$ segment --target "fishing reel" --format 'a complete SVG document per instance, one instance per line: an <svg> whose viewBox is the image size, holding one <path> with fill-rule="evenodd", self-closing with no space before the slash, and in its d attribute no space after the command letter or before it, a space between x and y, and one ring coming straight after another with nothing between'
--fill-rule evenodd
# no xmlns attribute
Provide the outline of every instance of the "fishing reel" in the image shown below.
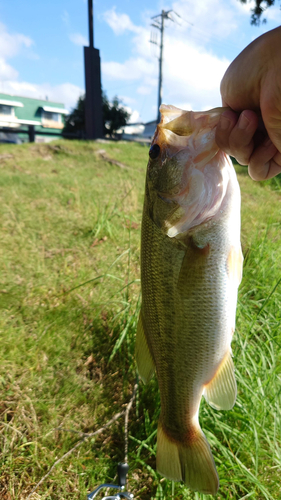
<svg viewBox="0 0 281 500"><path fill-rule="evenodd" d="M99 486L91 493L87 495L87 500L92 500L99 493L102 488L107 488L117 489L121 491L115 495L111 496L106 496L101 499L104 500L120 500L124 498L128 500L132 500L134 495L128 492L124 491L126 483L126 479L128 472L129 468L128 464L124 463L118 463L117 469L118 479L118 485L104 483Z"/></svg>

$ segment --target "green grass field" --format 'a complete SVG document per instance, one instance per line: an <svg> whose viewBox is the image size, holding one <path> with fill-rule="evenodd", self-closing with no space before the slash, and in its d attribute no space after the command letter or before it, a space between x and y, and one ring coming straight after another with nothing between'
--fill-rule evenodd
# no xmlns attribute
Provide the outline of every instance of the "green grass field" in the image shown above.
<svg viewBox="0 0 281 500"><path fill-rule="evenodd" d="M1 244L0 325L0 499L82 499L100 483L116 481L116 466L124 457L124 416L98 435L87 439L56 465L31 496L32 490L58 460L81 440L82 433L92 433L99 429L117 413L124 410L131 397L136 378L134 343L140 300L139 261L141 215L148 148L139 144L125 143L96 143L60 141L49 144L0 145ZM281 275L280 216L281 186L279 178L263 184L251 181L245 168L236 166L242 193L242 239L244 258L244 276L239 292L236 333L232 344L238 385L238 400L230 412L217 412L202 401L200 412L201 425L211 445L220 478L220 489L216 499L279 499L281 495L280 477L281 467L281 340L280 323ZM130 467L128 488L139 500L160 499L206 500L213 498L191 492L181 484L168 481L155 473L156 434L159 405L157 382L154 378L147 386L140 384L129 417L128 459Z"/></svg>

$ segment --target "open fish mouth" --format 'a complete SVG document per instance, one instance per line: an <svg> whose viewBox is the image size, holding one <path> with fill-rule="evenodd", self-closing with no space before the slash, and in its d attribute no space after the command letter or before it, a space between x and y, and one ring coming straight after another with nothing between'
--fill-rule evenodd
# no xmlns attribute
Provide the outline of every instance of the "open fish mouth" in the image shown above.
<svg viewBox="0 0 281 500"><path fill-rule="evenodd" d="M180 109L173 106L161 105L160 109L161 115L161 121L159 125L179 136L188 136L197 130L205 128L213 128L217 125L221 115L227 108L219 107L221 108L214 108L208 111L202 112L196 112L180 110Z"/></svg>
<svg viewBox="0 0 281 500"><path fill-rule="evenodd" d="M205 112L196 112L179 110L173 106L162 105L160 109L161 113L161 121L157 127L149 154L148 177L152 189L156 192L158 201L155 202L155 222L164 229L168 237L175 237L209 220L215 216L220 208L226 192L229 178L229 161L224 153L220 151L215 141L215 131L221 114L225 108L218 108ZM170 205L166 209L163 204ZM161 225L157 222L162 218Z"/></svg>
<svg viewBox="0 0 281 500"><path fill-rule="evenodd" d="M201 112L185 111L170 105L161 105L160 109L161 113L161 121L157 126L149 153L150 159L156 159L162 152L162 161L167 158L171 159L175 156L179 157L180 153L183 152L183 160L190 161L199 168L212 159L219 150L215 142L215 129L222 114L226 108L215 108L209 111Z"/></svg>

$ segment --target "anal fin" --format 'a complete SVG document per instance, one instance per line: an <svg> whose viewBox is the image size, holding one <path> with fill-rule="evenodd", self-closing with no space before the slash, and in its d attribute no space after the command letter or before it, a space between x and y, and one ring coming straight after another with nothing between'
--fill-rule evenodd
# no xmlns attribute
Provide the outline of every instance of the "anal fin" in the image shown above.
<svg viewBox="0 0 281 500"><path fill-rule="evenodd" d="M205 386L203 394L206 400L214 409L221 410L230 410L234 406L236 399L237 393L237 389L235 376L234 371L234 366L231 355L231 352L229 351L224 358L216 374L209 384Z"/></svg>
<svg viewBox="0 0 281 500"><path fill-rule="evenodd" d="M137 366L139 374L144 383L147 383L152 377L154 373L155 369L154 361L150 352L148 344L146 338L144 328L144 324L142 311L141 309L138 322L136 338L135 351Z"/></svg>

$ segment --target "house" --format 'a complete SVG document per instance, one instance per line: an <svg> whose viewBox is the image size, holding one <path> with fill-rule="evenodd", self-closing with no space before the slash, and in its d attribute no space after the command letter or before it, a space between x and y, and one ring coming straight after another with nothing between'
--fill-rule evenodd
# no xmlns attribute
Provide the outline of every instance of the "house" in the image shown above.
<svg viewBox="0 0 281 500"><path fill-rule="evenodd" d="M23 141L34 140L37 142L47 142L53 139L61 137L61 133L64 126L64 116L68 113L63 104L41 99L37 99L0 93L0 141L10 142L19 138ZM27 130L29 134L22 132Z"/></svg>
<svg viewBox="0 0 281 500"><path fill-rule="evenodd" d="M149 144L151 141L156 129L157 122L158 121L154 120L146 123L128 123L125 127L121 127L116 133L122 134L122 139L141 142Z"/></svg>
<svg viewBox="0 0 281 500"><path fill-rule="evenodd" d="M143 131L145 126L141 123L129 123L117 130L117 134L118 134L123 137L122 138L122 139L129 140L133 141L142 136Z"/></svg>
<svg viewBox="0 0 281 500"><path fill-rule="evenodd" d="M155 132L157 125L158 122L155 120L148 122L144 124L144 130L142 134L143 136L144 137L150 140L151 140Z"/></svg>

